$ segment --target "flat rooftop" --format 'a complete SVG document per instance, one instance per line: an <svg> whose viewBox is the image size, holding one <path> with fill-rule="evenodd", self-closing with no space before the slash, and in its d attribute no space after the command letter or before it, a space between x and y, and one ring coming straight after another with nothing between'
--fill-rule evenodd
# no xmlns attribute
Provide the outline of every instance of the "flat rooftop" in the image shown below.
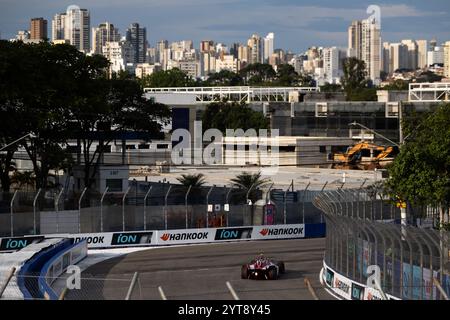
<svg viewBox="0 0 450 320"><path fill-rule="evenodd" d="M345 189L350 187L359 188L366 178L365 186L370 185L381 178L382 171L346 170L336 169L314 168L287 166L281 166L277 168L269 168L272 170L278 170L272 175L263 175L263 177L271 179L274 183L273 188L278 189L282 188L287 189L293 178L294 182L294 189L299 190L306 187L309 181L310 185L309 190L321 190L324 184L328 181L327 189L341 187L344 173L345 173ZM201 173L205 175L206 185L212 186L213 185L222 186L230 184L230 180L243 171L254 173L262 170L258 167L219 167L215 168L209 167L178 167L171 168L169 173L164 173L147 177L148 181L153 182L161 182L163 181L178 184L177 178L181 177L182 174L194 174ZM144 181L146 177L135 177L135 180Z"/></svg>

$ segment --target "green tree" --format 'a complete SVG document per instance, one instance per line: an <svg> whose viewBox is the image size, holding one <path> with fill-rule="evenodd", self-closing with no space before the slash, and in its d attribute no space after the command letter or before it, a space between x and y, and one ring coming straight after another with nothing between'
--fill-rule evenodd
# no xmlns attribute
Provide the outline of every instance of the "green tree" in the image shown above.
<svg viewBox="0 0 450 320"><path fill-rule="evenodd" d="M299 80L299 76L292 65L288 64L280 64L282 65L278 65L276 77L277 77L276 84L282 86L294 86L298 85Z"/></svg>
<svg viewBox="0 0 450 320"><path fill-rule="evenodd" d="M269 64L253 63L255 64L250 64L241 69L239 73L243 80L246 85L252 85L256 86L261 85L267 85L271 83L276 77L276 73L271 65Z"/></svg>
<svg viewBox="0 0 450 320"><path fill-rule="evenodd" d="M252 201L251 216L251 223L253 226L254 216L254 208L253 204L258 200L258 189L262 188L268 185L272 181L268 178L261 178L261 172L255 173L254 174L247 172L242 172L234 178L230 180L233 187L234 187L239 189L243 191L239 194L241 198L246 200L245 198L248 192L249 192L248 200L249 199Z"/></svg>
<svg viewBox="0 0 450 320"><path fill-rule="evenodd" d="M174 68L166 71L163 70L152 73L152 74L142 78L140 81L141 87L192 87L196 85L196 81L190 77L184 72L177 68Z"/></svg>
<svg viewBox="0 0 450 320"><path fill-rule="evenodd" d="M327 82L327 83L320 87L320 91L323 92L342 92L342 86L338 84L331 84Z"/></svg>
<svg viewBox="0 0 450 320"><path fill-rule="evenodd" d="M388 85L381 88L379 89L386 90L409 90L409 82L404 80L398 79Z"/></svg>
<svg viewBox="0 0 450 320"><path fill-rule="evenodd" d="M390 176L387 182L387 188L392 190L392 196L397 197L414 205L428 205L440 208L440 219L441 225L445 221L444 216L448 219L450 200L450 104L445 104L438 107L436 111L431 114L422 118L418 126L414 128L408 127L406 134L410 135L406 144L402 146L400 154L396 158L393 164L389 169Z"/></svg>
<svg viewBox="0 0 450 320"><path fill-rule="evenodd" d="M243 85L243 81L239 74L233 72L228 70L222 70L219 72L210 74L204 84L206 86L236 86Z"/></svg>
<svg viewBox="0 0 450 320"><path fill-rule="evenodd" d="M265 117L261 112L255 111L244 103L230 102L232 103L224 102L215 102L207 105L202 117L203 125L203 131L212 128L217 128L224 134L226 133L226 129L241 129L245 130L252 129L256 130L269 128L269 119Z"/></svg>
<svg viewBox="0 0 450 320"><path fill-rule="evenodd" d="M177 179L183 186L187 187L191 186L193 188L198 188L204 185L205 183L205 179L203 174L199 173L200 174L182 174L181 177L177 178Z"/></svg>
<svg viewBox="0 0 450 320"><path fill-rule="evenodd" d="M376 101L377 97L375 88L369 88L369 82L367 79L367 75L365 62L356 58L352 57L344 60L343 69L344 74L341 80L342 85L348 101Z"/></svg>

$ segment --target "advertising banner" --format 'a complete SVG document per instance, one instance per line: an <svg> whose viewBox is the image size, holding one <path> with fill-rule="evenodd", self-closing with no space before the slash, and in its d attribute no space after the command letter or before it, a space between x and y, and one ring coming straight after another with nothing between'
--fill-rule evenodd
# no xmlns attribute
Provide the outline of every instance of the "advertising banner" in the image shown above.
<svg viewBox="0 0 450 320"><path fill-rule="evenodd" d="M340 295L342 297L348 300L351 300L352 296L351 292L352 284L351 280L348 279L336 273L335 272L334 279L334 291Z"/></svg>
<svg viewBox="0 0 450 320"><path fill-rule="evenodd" d="M32 243L38 243L46 237L42 236L24 236L22 237L13 237L1 238L0 241L0 252L10 251L14 251L19 250L27 246Z"/></svg>
<svg viewBox="0 0 450 320"><path fill-rule="evenodd" d="M403 267L402 274L403 277L402 282L402 298L408 299L409 297L410 299L411 289L410 285L411 273L411 268L410 264L406 263L403 263Z"/></svg>
<svg viewBox="0 0 450 320"><path fill-rule="evenodd" d="M253 227L252 239L280 239L299 238L303 238L305 233L305 224L291 224L292 225L257 226Z"/></svg>
<svg viewBox="0 0 450 320"><path fill-rule="evenodd" d="M420 298L421 300L421 293L423 277L422 275L421 268L418 266L413 265L413 288L412 286L413 299L419 300Z"/></svg>
<svg viewBox="0 0 450 320"><path fill-rule="evenodd" d="M159 245L182 244L192 243L213 242L215 235L215 229L204 228L206 229L192 229L184 230L186 229L174 230L166 230L156 231L157 236L156 239L156 244Z"/></svg>

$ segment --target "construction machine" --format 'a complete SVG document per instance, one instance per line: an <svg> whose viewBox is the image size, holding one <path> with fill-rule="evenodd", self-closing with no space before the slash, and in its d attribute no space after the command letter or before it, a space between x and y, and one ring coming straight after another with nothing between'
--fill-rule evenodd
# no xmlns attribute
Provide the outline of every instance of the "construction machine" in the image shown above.
<svg viewBox="0 0 450 320"><path fill-rule="evenodd" d="M345 153L335 153L333 156L333 163L332 168L349 169L356 169L371 170L377 168L381 168L385 167L387 163L390 163L392 159L387 157L393 154L394 148L390 146L386 147L373 144L366 141L362 141L353 146L349 147Z"/></svg>

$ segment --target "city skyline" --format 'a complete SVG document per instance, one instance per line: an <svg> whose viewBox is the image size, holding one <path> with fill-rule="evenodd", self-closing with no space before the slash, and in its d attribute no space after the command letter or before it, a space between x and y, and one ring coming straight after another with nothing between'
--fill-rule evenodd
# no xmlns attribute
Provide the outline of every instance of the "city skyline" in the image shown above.
<svg viewBox="0 0 450 320"><path fill-rule="evenodd" d="M199 46L200 41L208 39L229 44L236 42L245 43L249 36L254 33L264 36L269 32L274 32L276 36L274 48L281 48L295 52L302 52L312 46L330 46L347 47L347 29L351 21L367 18L366 8L371 3L367 1L342 1L338 5L329 0L305 1L297 2L290 0L277 1L267 0L258 2L251 0L241 3L234 0L218 0L213 4L204 0L183 1L177 0L155 1L132 0L125 2L117 0L110 1L98 0L92 3L84 0L51 2L46 0L40 2L0 0L0 38L5 39L13 38L19 30L28 30L30 18L41 17L50 21L55 14L65 12L67 6L74 4L89 10L91 17L91 27L97 26L101 23L107 21L114 24L122 35L131 23L136 22L147 29L147 39L153 48L161 38L171 41L184 40L193 40L195 48ZM383 42L397 42L401 39L437 39L439 43L447 41L450 37L450 22L448 18L450 4L443 1L427 1L426 6L417 1L408 1L408 5L401 1L391 1L387 3L379 4L381 8L381 36ZM210 14L215 11L220 12L220 16ZM52 35L49 27L48 34Z"/></svg>

